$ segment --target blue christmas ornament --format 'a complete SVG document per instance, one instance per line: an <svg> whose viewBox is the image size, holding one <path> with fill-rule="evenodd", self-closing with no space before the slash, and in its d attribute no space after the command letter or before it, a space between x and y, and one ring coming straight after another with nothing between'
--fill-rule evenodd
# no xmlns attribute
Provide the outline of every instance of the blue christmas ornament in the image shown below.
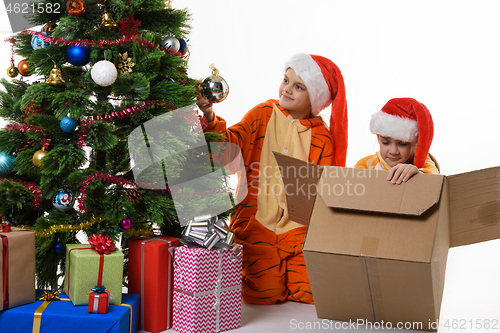
<svg viewBox="0 0 500 333"><path fill-rule="evenodd" d="M15 159L14 155L11 155L4 152L0 152L0 176L6 176L12 172L14 168L15 164Z"/></svg>
<svg viewBox="0 0 500 333"><path fill-rule="evenodd" d="M44 48L50 45L50 43L44 40L41 37L33 35L31 41L31 45L34 50L36 50ZM49 24L48 24L42 28L41 33L43 36L50 37L51 35L47 30L47 29L51 31L53 30L53 27L49 26Z"/></svg>
<svg viewBox="0 0 500 333"><path fill-rule="evenodd" d="M38 36L34 35L31 40L31 45L34 50L36 50L44 48L50 45L50 43L44 40Z"/></svg>
<svg viewBox="0 0 500 333"><path fill-rule="evenodd" d="M67 133L71 133L76 129L77 123L75 119L67 116L60 121L60 129Z"/></svg>
<svg viewBox="0 0 500 333"><path fill-rule="evenodd" d="M65 244L58 240L54 246L53 247L53 252L56 254L61 254L65 252Z"/></svg>
<svg viewBox="0 0 500 333"><path fill-rule="evenodd" d="M187 44L187 42L183 39L179 39L180 45L179 52L184 55L186 53L187 49L186 50Z"/></svg>
<svg viewBox="0 0 500 333"><path fill-rule="evenodd" d="M90 60L90 54L91 48L84 46L72 45L67 48L66 53L67 58L69 62L73 65L78 66L85 66Z"/></svg>
<svg viewBox="0 0 500 333"><path fill-rule="evenodd" d="M63 210L67 210L72 208L75 200L75 196L74 196L73 192L67 189L59 189L54 195L52 199L53 206L56 208Z"/></svg>

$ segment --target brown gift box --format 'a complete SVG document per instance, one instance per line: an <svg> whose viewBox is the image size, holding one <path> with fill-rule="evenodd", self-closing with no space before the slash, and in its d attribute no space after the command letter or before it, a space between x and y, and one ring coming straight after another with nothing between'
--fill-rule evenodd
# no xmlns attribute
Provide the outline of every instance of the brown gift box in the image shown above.
<svg viewBox="0 0 500 333"><path fill-rule="evenodd" d="M18 228L12 227L10 232L0 232L0 311L6 309L36 301L35 294L35 232Z"/></svg>

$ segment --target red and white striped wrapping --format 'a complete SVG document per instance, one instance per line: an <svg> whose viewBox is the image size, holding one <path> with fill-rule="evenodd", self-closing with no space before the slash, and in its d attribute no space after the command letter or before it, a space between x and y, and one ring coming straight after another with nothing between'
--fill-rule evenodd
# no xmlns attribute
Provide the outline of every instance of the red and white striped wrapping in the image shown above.
<svg viewBox="0 0 500 333"><path fill-rule="evenodd" d="M105 291L101 293L93 292L89 293L88 313L95 313L106 314L108 310L109 306L109 291Z"/></svg>
<svg viewBox="0 0 500 333"><path fill-rule="evenodd" d="M241 254L238 258L231 249L215 249L179 247L175 249L173 330L183 333L205 333L220 332L239 328L241 323L241 295L242 261Z"/></svg>

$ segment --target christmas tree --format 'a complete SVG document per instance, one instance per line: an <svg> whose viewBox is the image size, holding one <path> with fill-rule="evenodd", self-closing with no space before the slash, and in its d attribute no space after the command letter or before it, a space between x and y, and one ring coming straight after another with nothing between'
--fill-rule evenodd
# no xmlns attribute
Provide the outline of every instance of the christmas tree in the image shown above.
<svg viewBox="0 0 500 333"><path fill-rule="evenodd" d="M201 144L194 133L201 133L199 115L193 107L197 92L197 81L187 76L189 11L172 8L160 0L101 0L95 1L73 0L45 0L37 5L45 8L31 15L30 20L35 25L44 27L39 30L25 30L9 38L13 53L24 59L15 66L13 61L8 73L12 80L1 80L5 90L0 92L0 116L10 123L0 133L0 213L3 219L18 227L36 230L37 288L57 289L64 268L65 244L78 242L76 234L83 231L88 237L94 234L109 236L126 250L128 239L140 235L160 234L179 236L181 229L179 209L189 209L184 218L206 213L206 208L217 206L228 199L227 189L218 173L213 177L201 177L214 171L214 162L208 158L207 149L216 149L216 145ZM201 176L195 189L179 185ZM221 139L217 134L206 133L202 139L213 142Z"/></svg>

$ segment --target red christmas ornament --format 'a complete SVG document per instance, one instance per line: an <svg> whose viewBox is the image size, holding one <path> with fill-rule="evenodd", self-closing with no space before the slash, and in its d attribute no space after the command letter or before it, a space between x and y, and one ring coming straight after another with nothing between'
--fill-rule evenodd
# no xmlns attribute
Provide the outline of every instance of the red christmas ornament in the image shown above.
<svg viewBox="0 0 500 333"><path fill-rule="evenodd" d="M101 234L97 235L93 234L89 239L88 241L91 246L95 250L100 254L109 254L114 251L116 250L113 240L109 237L108 236L104 236Z"/></svg>
<svg viewBox="0 0 500 333"><path fill-rule="evenodd" d="M134 36L139 34L140 33L139 28L141 24L141 21L137 20L134 19L133 16L128 16L126 19L122 18L119 22L120 26L119 31L119 33L128 37L129 36Z"/></svg>

